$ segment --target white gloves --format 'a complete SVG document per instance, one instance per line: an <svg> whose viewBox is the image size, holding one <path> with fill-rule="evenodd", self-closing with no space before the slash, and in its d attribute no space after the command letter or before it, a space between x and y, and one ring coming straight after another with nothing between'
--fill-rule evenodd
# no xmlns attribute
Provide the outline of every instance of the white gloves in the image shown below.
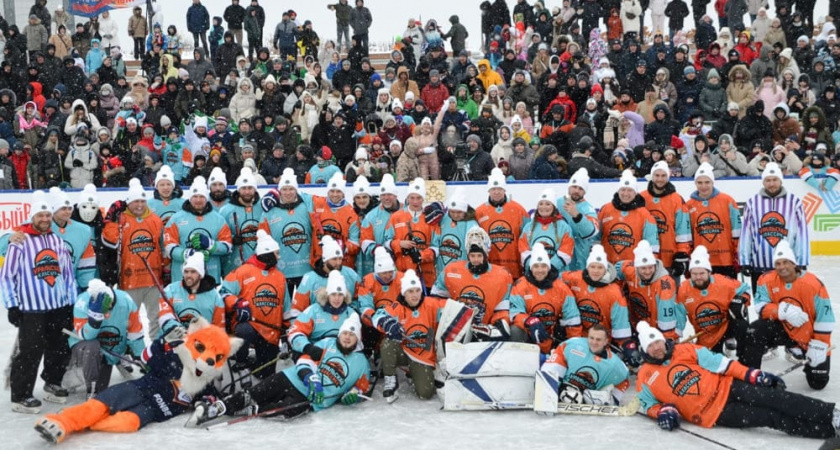
<svg viewBox="0 0 840 450"><path fill-rule="evenodd" d="M423 149L423 151L424 154L431 154L435 152L436 150L434 147L430 146Z"/></svg>
<svg viewBox="0 0 840 450"><path fill-rule="evenodd" d="M829 345L824 342L815 339L811 339L808 345L808 349L806 353L806 357L808 360L808 365L812 367L816 367L825 362L829 348Z"/></svg>
<svg viewBox="0 0 840 450"><path fill-rule="evenodd" d="M614 400L611 394L611 389L597 390L591 389L587 389L583 391L583 403L587 404L600 405L614 405Z"/></svg>
<svg viewBox="0 0 840 450"><path fill-rule="evenodd" d="M778 311L779 320L786 321L794 327L799 327L808 322L809 318L808 314L806 313L799 307L790 303L784 302L779 304Z"/></svg>

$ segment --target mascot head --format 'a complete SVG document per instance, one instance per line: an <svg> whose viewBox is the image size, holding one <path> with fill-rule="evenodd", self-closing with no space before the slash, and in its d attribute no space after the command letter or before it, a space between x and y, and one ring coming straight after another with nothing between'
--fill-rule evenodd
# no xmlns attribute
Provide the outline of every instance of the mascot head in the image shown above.
<svg viewBox="0 0 840 450"><path fill-rule="evenodd" d="M200 317L189 325L186 338L183 344L174 348L183 365L181 380L181 389L193 395L201 391L205 386L222 373L222 371L229 356L235 353L243 343L242 339L229 337L223 329L210 324L204 319Z"/></svg>

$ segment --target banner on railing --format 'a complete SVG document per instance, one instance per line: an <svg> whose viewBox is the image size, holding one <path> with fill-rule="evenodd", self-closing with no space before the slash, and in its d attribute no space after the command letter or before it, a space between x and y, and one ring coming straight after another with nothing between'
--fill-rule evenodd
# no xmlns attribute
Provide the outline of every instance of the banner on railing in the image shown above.
<svg viewBox="0 0 840 450"><path fill-rule="evenodd" d="M119 9L137 6L141 6L145 4L146 0L69 0L69 13L80 16L89 18L100 14L105 11L113 9Z"/></svg>

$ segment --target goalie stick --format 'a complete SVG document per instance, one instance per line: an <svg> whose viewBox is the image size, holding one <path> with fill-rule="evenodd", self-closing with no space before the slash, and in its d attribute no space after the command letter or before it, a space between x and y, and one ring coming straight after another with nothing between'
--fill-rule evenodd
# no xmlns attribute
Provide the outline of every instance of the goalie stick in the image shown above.
<svg viewBox="0 0 840 450"><path fill-rule="evenodd" d="M254 414L238 417L220 422L205 426L205 429L209 431L218 428L234 425L243 422L251 420L256 418L277 415L287 410L310 404L308 400L289 405L271 408ZM358 394L359 398L369 401L374 400L370 397L362 394ZM325 399L337 397L338 395L325 397ZM290 420L301 416L299 415L288 419ZM184 426L187 428L191 428L187 426L189 422ZM342 397L345 394L341 394Z"/></svg>

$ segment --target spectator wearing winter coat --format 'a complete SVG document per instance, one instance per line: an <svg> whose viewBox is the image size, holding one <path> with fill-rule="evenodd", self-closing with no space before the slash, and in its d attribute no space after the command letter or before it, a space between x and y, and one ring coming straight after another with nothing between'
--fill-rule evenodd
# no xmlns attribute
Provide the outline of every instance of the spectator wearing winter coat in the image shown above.
<svg viewBox="0 0 840 450"><path fill-rule="evenodd" d="M801 73L800 69L796 61L792 55L793 53L791 48L785 48L779 53L778 60L777 73L779 77L778 82L782 82L785 71L790 71L793 76L793 80L798 80Z"/></svg>
<svg viewBox="0 0 840 450"><path fill-rule="evenodd" d="M762 81L761 79L756 92L756 99L763 101L765 105L778 105L786 102L787 97L783 89L778 86L775 81L775 75L772 69L769 69L764 75ZM774 112L768 108L765 108L764 115L772 121L774 118Z"/></svg>
<svg viewBox="0 0 840 450"><path fill-rule="evenodd" d="M406 146L404 152L402 145L399 140L391 140L389 147L390 155L396 162L395 177L397 182L409 182L420 176L420 168L416 153L418 145L416 138L409 138L406 142Z"/></svg>
<svg viewBox="0 0 840 450"><path fill-rule="evenodd" d="M561 159L558 153L557 148L552 145L548 144L542 147L537 154L530 172L528 178L534 180L546 180L561 179L561 174L558 168L558 161Z"/></svg>
<svg viewBox="0 0 840 450"><path fill-rule="evenodd" d="M596 179L619 178L621 173L618 169L601 164L592 157L594 145L591 139L587 138L583 138L578 144L578 146L568 163L567 171L570 173L575 173L582 168L586 168L591 179Z"/></svg>
<svg viewBox="0 0 840 450"><path fill-rule="evenodd" d="M799 158L796 152L790 150L785 146L781 145L777 145L772 151L770 155L771 160L778 163L784 175L799 175L804 165L804 161Z"/></svg>
<svg viewBox="0 0 840 450"><path fill-rule="evenodd" d="M397 70L397 80L391 85L390 92L392 98L398 98L401 102L405 103L405 96L408 91L412 92L416 98L420 98L420 90L416 81L409 79L409 70L404 66L400 66ZM333 85L337 86L334 79Z"/></svg>
<svg viewBox="0 0 840 450"><path fill-rule="evenodd" d="M536 88L531 84L530 77L523 70L519 70L514 73L510 85L507 91L505 98L509 98L513 104L524 102L527 110L532 111L534 107L538 105L539 101L539 95Z"/></svg>
<svg viewBox="0 0 840 450"><path fill-rule="evenodd" d="M242 46L234 41L234 33L228 31L223 34L223 43L216 49L214 58L213 59L213 64L216 74L220 74L225 76L235 67L238 57L244 56L244 52Z"/></svg>
<svg viewBox="0 0 840 450"><path fill-rule="evenodd" d="M727 24L730 29L744 29L744 15L748 13L749 9L745 0L726 0L725 11L727 20Z"/></svg>
<svg viewBox="0 0 840 450"><path fill-rule="evenodd" d="M355 0L355 7L351 10L350 25L353 29L353 33L357 38L358 41L364 52L364 56L368 56L369 40L369 29L372 24L373 19L370 10L364 6L364 0Z"/></svg>
<svg viewBox="0 0 840 450"><path fill-rule="evenodd" d="M772 58L772 47L763 44L759 52L759 57L754 60L750 65L751 78L754 86L759 87L761 86L761 82L767 73L769 68L772 72L775 79L775 71L776 63Z"/></svg>
<svg viewBox="0 0 840 450"><path fill-rule="evenodd" d="M682 162L683 170L683 176L688 177L693 177L699 167L703 162L707 162L712 165L715 178L723 177L726 173L726 166L719 156L712 153L709 147L705 135L698 135L694 142L695 146L692 154L684 157Z"/></svg>
<svg viewBox="0 0 840 450"><path fill-rule="evenodd" d="M715 120L721 116L725 110L727 104L726 93L720 83L720 75L716 69L710 69L708 73L706 83L700 93L699 103L700 108L709 120Z"/></svg>
<svg viewBox="0 0 840 450"><path fill-rule="evenodd" d="M449 39L453 55L458 55L463 50L465 50L465 42L469 35L468 31L464 25L460 23L459 17L457 15L453 15L448 19L452 26L449 31L442 36L443 39Z"/></svg>
<svg viewBox="0 0 840 450"><path fill-rule="evenodd" d="M250 119L257 114L257 110L256 106L257 100L252 83L250 78L241 78L237 86L237 92L231 99L229 106L231 118L237 124L242 120Z"/></svg>
<svg viewBox="0 0 840 450"><path fill-rule="evenodd" d="M742 147L749 148L754 141L772 136L773 129L770 120L764 114L765 106L763 101L759 100L747 109L746 115L737 123L733 138L737 146Z"/></svg>
<svg viewBox="0 0 840 450"><path fill-rule="evenodd" d="M685 19L689 14L689 10L688 6L684 0L671 0L665 8L665 16L669 18L669 35L673 42L673 38L677 32L683 29Z"/></svg>
<svg viewBox="0 0 840 450"><path fill-rule="evenodd" d="M212 63L205 57L206 50L202 48L195 48L193 54L194 59L187 64L186 68L190 79L197 83L204 79L208 71L212 72L214 76L217 76Z"/></svg>
<svg viewBox="0 0 840 450"><path fill-rule="evenodd" d="M64 166L69 172L69 177L71 188L82 189L87 183L93 183L94 173L99 167L99 160L98 156L91 148L89 140L85 137L80 135L73 138L73 143L64 160Z"/></svg>
<svg viewBox="0 0 840 450"><path fill-rule="evenodd" d="M515 138L512 144L512 151L510 159L506 160L510 163L510 174L517 180L525 180L529 179L530 172L535 160L535 153L522 138Z"/></svg>
<svg viewBox="0 0 840 450"><path fill-rule="evenodd" d="M726 176L730 177L741 176L758 176L759 174L756 168L749 166L746 156L735 147L732 136L725 134L720 136L717 149L718 155L725 166Z"/></svg>
<svg viewBox="0 0 840 450"><path fill-rule="evenodd" d="M726 90L727 102L734 102L739 104L740 110L745 112L740 117L746 114L746 109L755 102L756 98L755 88L751 80L751 74L745 65L740 64L731 68L728 75L729 81Z"/></svg>
<svg viewBox="0 0 840 450"><path fill-rule="evenodd" d="M645 137L646 141L653 141L660 146L666 146L670 145L672 136L678 136L680 127L678 123L671 118L670 111L665 105L658 105L653 109L654 121L646 125L645 130Z"/></svg>
<svg viewBox="0 0 840 450"><path fill-rule="evenodd" d="M642 8L639 0L621 0L621 14L622 26L626 37L633 32L636 39L640 38Z"/></svg>
<svg viewBox="0 0 840 450"><path fill-rule="evenodd" d="M208 11L200 2L200 0L193 0L192 5L188 8L186 17L188 30L193 36L193 41L197 49L199 38L202 44L201 48L205 57L209 57L206 31L210 29L210 17ZM198 78L193 79L198 80L203 79L203 75Z"/></svg>
<svg viewBox="0 0 840 450"><path fill-rule="evenodd" d="M773 140L774 145L783 145L788 137L794 135L799 136L801 129L800 123L794 118L790 117L789 108L786 103L783 101L777 103L771 112L772 116Z"/></svg>
<svg viewBox="0 0 840 450"><path fill-rule="evenodd" d="M708 15L704 14L700 20L700 22L697 26L695 37L695 44L698 49L708 49L713 42L715 42L718 37L717 32L713 25L711 17ZM705 11L705 5L702 10ZM697 11L695 8L695 14Z"/></svg>
<svg viewBox="0 0 840 450"><path fill-rule="evenodd" d="M240 0L232 0L231 5L227 6L223 14L223 18L227 23L228 29L232 32L236 39L236 43L241 46L243 43L243 33L242 35L243 26L246 16L246 11L244 7L240 6Z"/></svg>
<svg viewBox="0 0 840 450"><path fill-rule="evenodd" d="M667 107L666 103L658 99L655 87L649 86L646 90L644 101L640 102L637 107L635 112L643 117L645 124L651 123L656 120L654 113L658 107L663 106Z"/></svg>
<svg viewBox="0 0 840 450"><path fill-rule="evenodd" d="M24 27L23 34L26 38L26 49L29 53L30 59L34 61L34 53L37 52L42 51L48 42L49 34L47 30L36 15L32 14L31 13L28 24Z"/></svg>
<svg viewBox="0 0 840 450"><path fill-rule="evenodd" d="M672 112L676 106L678 98L677 90L674 84L671 80L671 73L669 69L662 67L657 70L654 78L653 85L656 90L658 99L666 103Z"/></svg>

